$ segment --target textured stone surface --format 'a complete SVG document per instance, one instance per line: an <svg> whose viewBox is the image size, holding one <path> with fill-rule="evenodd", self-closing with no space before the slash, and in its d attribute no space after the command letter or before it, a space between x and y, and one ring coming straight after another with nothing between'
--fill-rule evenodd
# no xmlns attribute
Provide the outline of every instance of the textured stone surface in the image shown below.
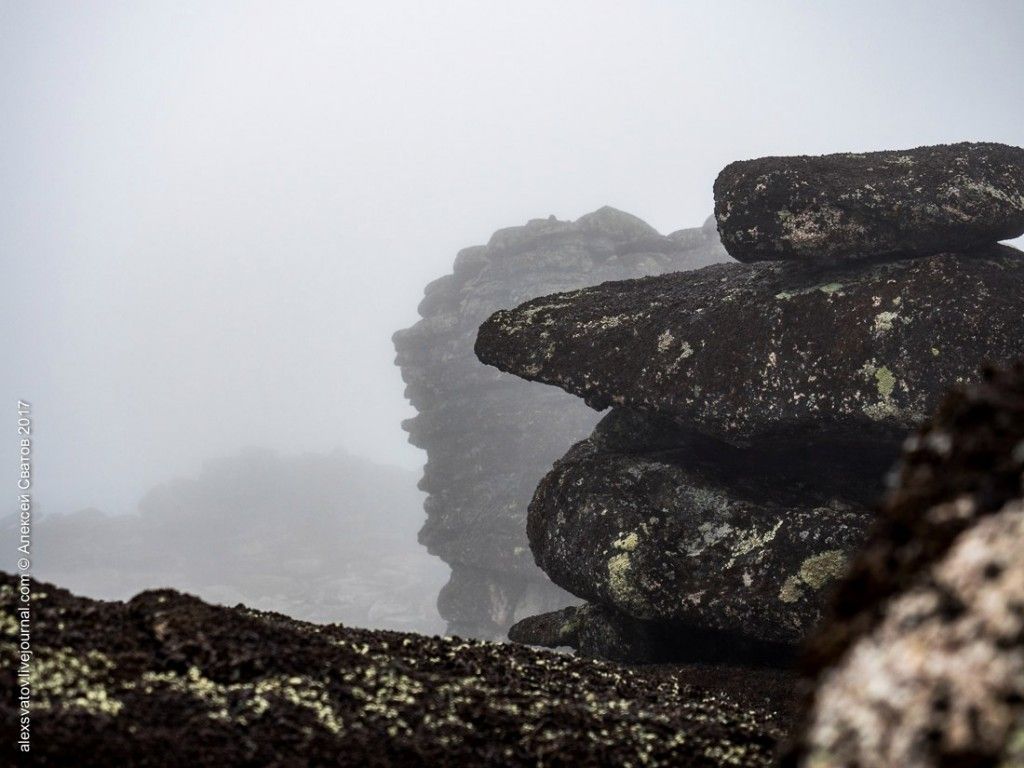
<svg viewBox="0 0 1024 768"><path fill-rule="evenodd" d="M1004 245L965 255L945 254L866 266L846 264L829 267L797 262L716 265L691 272L614 283L545 297L493 314L480 328L475 350L482 361L527 379L557 385L599 408L611 405L663 412L712 436L739 444L774 435L812 434L893 437L922 422L949 386L974 378L980 361L1012 359L1024 353L1021 323L1024 312L1024 254Z"/></svg>
<svg viewBox="0 0 1024 768"><path fill-rule="evenodd" d="M957 764L1019 765L1024 755L1024 504L1017 502L958 536L946 556L920 576L922 583L888 602L876 627L854 644L844 658L821 678L806 739L809 745L807 766L923 766Z"/></svg>
<svg viewBox="0 0 1024 768"><path fill-rule="evenodd" d="M169 590L142 593L127 603L107 603L78 598L51 585L28 582L32 597L33 682L32 755L36 764L88 766L149 765L405 766L410 765L499 766L634 765L665 766L768 766L786 719L771 702L787 697L771 677L751 677L704 667L636 670L515 646L305 623L240 607L223 609ZM15 691L18 582L4 573L0 577L0 681L5 692ZM0 699L0 719L11 728L17 714L14 696Z"/></svg>
<svg viewBox="0 0 1024 768"><path fill-rule="evenodd" d="M598 428L596 436L575 446L540 483L529 510L528 536L537 562L554 581L573 593L637 619L669 621L770 641L797 642L817 620L829 585L843 572L849 555L861 542L871 516L834 495L834 489L793 479L772 484L743 468L757 466L759 456L748 451L708 450L707 441L673 446L652 442L646 453L623 450L624 417L613 412ZM640 439L645 432L637 429L630 437Z"/></svg>
<svg viewBox="0 0 1024 768"><path fill-rule="evenodd" d="M820 682L798 742L787 757L786 765L827 766L1008 766L1021 764L1024 721L1024 417L1024 364L1013 369L988 372L984 381L951 394L925 429L907 441L898 479L867 544L840 585L829 616L809 646L807 674Z"/></svg>
<svg viewBox="0 0 1024 768"><path fill-rule="evenodd" d="M779 682L779 694L794 688L797 678L792 666L794 655L793 648L781 644L750 641L734 634L698 629L686 625L638 620L606 606L586 603L522 619L509 629L509 639L515 642L552 648L572 648L581 656L631 663L680 663L755 669L771 672Z"/></svg>
<svg viewBox="0 0 1024 768"><path fill-rule="evenodd" d="M428 460L420 487L427 492L427 520L420 534L421 543L452 566L451 583L443 590L438 606L451 631L483 638L501 637L514 619L563 606L574 600L555 586L534 565L525 537L526 507L537 483L554 460L590 432L598 416L570 395L497 372L479 363L472 351L478 325L495 309L513 306L535 296L611 280L691 268L728 259L710 226L681 230L665 238L638 218L607 207L572 222L544 219L496 232L487 245L464 249L456 256L453 272L427 285L419 310L423 320L393 336L408 396L419 414L404 423L412 443L427 450Z"/></svg>
<svg viewBox="0 0 1024 768"><path fill-rule="evenodd" d="M791 259L816 261L864 257L897 257L966 250L1024 234L1024 148L988 143L963 143L905 150L820 156L770 157L732 163L721 172L714 185L716 217L724 246L734 258L744 261Z"/></svg>

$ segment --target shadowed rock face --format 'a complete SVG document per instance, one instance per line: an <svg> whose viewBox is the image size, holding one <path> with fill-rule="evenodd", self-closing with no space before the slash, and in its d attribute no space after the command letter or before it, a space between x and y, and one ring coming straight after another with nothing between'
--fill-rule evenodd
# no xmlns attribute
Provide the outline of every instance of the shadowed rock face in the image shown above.
<svg viewBox="0 0 1024 768"><path fill-rule="evenodd" d="M971 249L1024 234L1024 149L995 143L962 143L906 150L821 156L769 157L732 163L721 172L714 185L715 213L724 246L733 257L744 262L775 260L833 261L842 259L914 256Z"/></svg>
<svg viewBox="0 0 1024 768"><path fill-rule="evenodd" d="M572 647L581 656L631 663L695 663L744 668L773 676L780 692L792 689L796 675L788 668L794 657L792 648L784 645L746 640L734 634L698 629L688 625L639 620L602 605L586 603L523 619L509 628L509 639L515 642L552 648Z"/></svg>
<svg viewBox="0 0 1024 768"><path fill-rule="evenodd" d="M875 435L888 441L921 422L947 388L972 377L980 361L1012 359L1024 353L1019 321L1024 314L1024 256L1004 245L968 254L948 254L875 264L824 267L798 262L717 265L691 272L616 283L545 297L496 313L481 326L475 349L482 361L530 380L554 384L600 408L610 405L669 414L680 424L738 445L780 434L826 434L836 438Z"/></svg>
<svg viewBox="0 0 1024 768"><path fill-rule="evenodd" d="M950 395L927 426L907 441L898 482L887 498L875 529L837 591L829 617L810 644L807 673L819 683L798 743L787 758L787 765L826 766L1011 766L1024 761L1024 411L1024 364L1009 370L988 372L985 381Z"/></svg>
<svg viewBox="0 0 1024 768"><path fill-rule="evenodd" d="M48 584L26 583L32 595L33 688L32 757L40 764L87 766L144 765L534 766L539 765L768 766L787 719L771 702L787 706L791 691L774 678L706 667L636 670L515 646L298 622L278 614L212 606L170 590L144 592L127 603L90 601ZM0 681L5 692L15 691L18 588L16 577L0 573ZM12 727L17 714L14 696L0 699L0 719Z"/></svg>
<svg viewBox="0 0 1024 768"><path fill-rule="evenodd" d="M419 308L423 320L393 336L408 396L419 414L404 424L412 443L427 450L428 459L420 487L428 493L427 516L419 541L452 566L452 578L439 597L439 610L453 632L483 638L501 638L512 622L528 614L559 608L574 601L535 566L526 541L526 507L540 478L573 443L587 435L599 417L570 395L503 374L480 364L472 352L478 326L491 312L545 294L613 280L693 268L728 259L712 226L683 230L664 237L636 217L604 207L573 222L545 219L496 232L487 245L464 249L456 257L453 272L429 284Z"/></svg>

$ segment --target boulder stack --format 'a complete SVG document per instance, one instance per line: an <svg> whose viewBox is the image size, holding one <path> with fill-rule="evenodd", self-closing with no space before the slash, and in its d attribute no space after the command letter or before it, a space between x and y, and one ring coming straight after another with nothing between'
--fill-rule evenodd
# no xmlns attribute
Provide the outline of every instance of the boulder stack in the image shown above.
<svg viewBox="0 0 1024 768"><path fill-rule="evenodd" d="M437 603L450 632L483 639L503 637L512 621L577 601L552 583L533 563L526 538L526 508L537 484L555 460L593 428L598 415L570 395L483 367L472 353L477 327L491 312L545 294L613 280L694 268L729 259L719 242L714 222L663 236L637 217L606 207L571 222L544 218L494 233L487 245L464 249L456 256L453 271L428 285L418 310L424 319L393 336L407 395L419 414L403 424L413 444L426 449L428 459L420 485L427 493L427 518L419 540L452 567L451 577Z"/></svg>
<svg viewBox="0 0 1024 768"><path fill-rule="evenodd" d="M1002 361L1024 356L1024 254L994 241L1021 232L1024 151L996 145L958 145L892 153L753 161L728 167L715 184L718 226L734 255L754 261L602 285L544 297L495 313L480 328L475 350L482 361L526 379L556 385L611 413L541 481L529 509L528 536L537 564L558 584L602 610L575 614L561 638L590 637L579 630L580 617L599 616L603 626L628 627L643 621L643 642L614 641L609 647L651 649L651 636L668 643L650 655L688 654L691 633L719 632L737 642L796 645L818 620L830 588L865 539L882 479L907 431L921 424L948 388L973 378L984 360ZM843 216L816 220L817 240L755 223L783 220L804 210L815 216L831 204ZM736 247L739 210L749 223L756 248ZM536 641L550 642L556 633L534 621ZM866 183L876 188L878 199L853 194ZM512 636L531 640L521 627Z"/></svg>

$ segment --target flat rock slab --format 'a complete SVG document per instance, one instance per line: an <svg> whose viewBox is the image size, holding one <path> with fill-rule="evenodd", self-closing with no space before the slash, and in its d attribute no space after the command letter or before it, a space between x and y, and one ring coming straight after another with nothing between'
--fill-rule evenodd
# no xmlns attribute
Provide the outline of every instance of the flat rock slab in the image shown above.
<svg viewBox="0 0 1024 768"><path fill-rule="evenodd" d="M742 484L724 485L668 454L636 455L602 451L586 440L562 458L540 484L529 509L528 534L536 562L556 584L581 597L639 620L681 623L699 629L721 631L761 641L797 643L820 617L830 584L843 573L849 556L863 541L872 516L826 496L798 500L781 491L779 500L756 498L744 493Z"/></svg>
<svg viewBox="0 0 1024 768"><path fill-rule="evenodd" d="M686 668L640 671L517 646L310 624L241 607L217 607L170 590L142 593L127 603L91 601L50 585L27 582L32 598L32 756L37 764L88 766L136 765L535 766L583 765L718 766L727 755L731 766L769 767L785 720L738 680L697 671L692 685ZM6 619L0 637L0 681L8 693L16 690L18 578L0 573L0 609ZM6 694L0 702L0 719L13 726L18 715L16 697Z"/></svg>
<svg viewBox="0 0 1024 768"><path fill-rule="evenodd" d="M769 157L729 164L714 183L715 213L724 246L735 259L746 262L765 260L833 260L854 258L910 256L965 250L1016 237L1024 233L1024 148L993 143L959 143L906 150L819 156Z"/></svg>
<svg viewBox="0 0 1024 768"><path fill-rule="evenodd" d="M1024 355L1024 254L1006 245L964 255L947 254L861 266L847 264L826 268L798 261L716 265L695 271L620 282L540 298L492 315L480 328L475 349L480 360L527 379L560 386L599 410L611 405L669 414L680 424L739 445L761 437L804 432L856 437L874 433L889 439L922 422L948 387L974 378L982 361L1004 361Z"/></svg>

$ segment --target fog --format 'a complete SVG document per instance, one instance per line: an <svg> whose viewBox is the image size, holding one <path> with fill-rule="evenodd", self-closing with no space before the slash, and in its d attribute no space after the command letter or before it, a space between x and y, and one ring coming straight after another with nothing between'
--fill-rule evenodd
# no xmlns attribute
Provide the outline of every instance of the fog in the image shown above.
<svg viewBox="0 0 1024 768"><path fill-rule="evenodd" d="M5 268L3 399L8 435L0 441L0 474L13 512L16 466L15 401L31 401L36 422L34 502L47 514L95 508L112 515L132 512L147 490L176 478L199 476L204 463L255 446L291 456L337 450L405 469L412 484L425 456L407 443L399 422L410 415L389 336L413 322L424 284L449 271L457 249L487 240L493 230L551 214L570 219L607 204L640 216L663 232L700 224L710 212L713 177L729 161L763 155L882 149L970 139L1024 144L1024 5L1018 2L688 3L559 2L555 3L0 2L0 252Z"/></svg>

